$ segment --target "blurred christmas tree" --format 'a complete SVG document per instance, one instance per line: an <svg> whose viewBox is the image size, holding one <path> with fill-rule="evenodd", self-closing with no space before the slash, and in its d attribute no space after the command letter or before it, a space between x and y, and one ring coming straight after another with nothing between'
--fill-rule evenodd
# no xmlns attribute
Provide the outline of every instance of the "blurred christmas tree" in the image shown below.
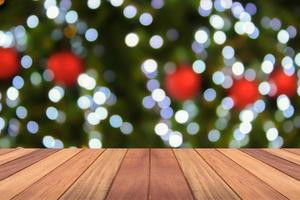
<svg viewBox="0 0 300 200"><path fill-rule="evenodd" d="M300 114L297 110L300 91L298 84L300 57L297 33L297 3L288 5L283 1L235 2L228 0L183 0L135 0L90 0L86 1L54 0L37 1L29 0L7 0L0 8L0 147L18 146L31 147L67 147L71 146L108 147L160 147L165 146L180 147L299 147Z"/></svg>

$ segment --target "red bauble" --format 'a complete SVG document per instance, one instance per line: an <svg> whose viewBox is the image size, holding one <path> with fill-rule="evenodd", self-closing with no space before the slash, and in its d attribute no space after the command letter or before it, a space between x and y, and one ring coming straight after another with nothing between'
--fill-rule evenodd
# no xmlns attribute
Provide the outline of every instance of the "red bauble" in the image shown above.
<svg viewBox="0 0 300 200"><path fill-rule="evenodd" d="M19 63L18 53L14 50L16 49L8 48L0 48L0 79L3 80L8 79L15 75L18 72L20 64Z"/></svg>
<svg viewBox="0 0 300 200"><path fill-rule="evenodd" d="M50 57L47 64L49 69L52 71L54 77L54 81L59 84L62 84L68 86L73 86L76 82L78 77L83 70L83 64L81 59L76 55L71 52L63 51L65 52L60 52L52 54Z"/></svg>
<svg viewBox="0 0 300 200"><path fill-rule="evenodd" d="M245 79L242 79L238 80L234 80L232 87L229 90L229 97L231 97L233 99L235 107L241 109L245 108L247 105L252 104L256 101L259 97L258 85L256 81L249 81Z"/></svg>
<svg viewBox="0 0 300 200"><path fill-rule="evenodd" d="M286 74L282 69L277 69L270 75L269 80L270 85L271 83L271 96L278 96L284 94L290 97L294 96L296 94L297 90L297 77L295 74L291 75L292 76Z"/></svg>
<svg viewBox="0 0 300 200"><path fill-rule="evenodd" d="M193 71L192 67L185 65L181 65L172 73L167 75L165 78L165 87L167 92L169 96L177 100L185 100L193 98L199 91L201 84L201 76Z"/></svg>

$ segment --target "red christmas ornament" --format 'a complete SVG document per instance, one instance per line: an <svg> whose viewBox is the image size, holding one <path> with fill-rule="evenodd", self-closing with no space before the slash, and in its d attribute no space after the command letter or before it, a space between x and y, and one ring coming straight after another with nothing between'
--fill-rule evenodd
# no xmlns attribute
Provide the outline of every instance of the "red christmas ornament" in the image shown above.
<svg viewBox="0 0 300 200"><path fill-rule="evenodd" d="M201 77L200 75L195 73L191 67L186 65L182 65L177 68L173 73L169 74L165 77L165 87L168 94L168 95L177 100L185 100L193 98L197 93L199 90L201 86Z"/></svg>
<svg viewBox="0 0 300 200"><path fill-rule="evenodd" d="M277 69L270 75L269 80L270 85L271 83L271 96L278 96L284 94L290 97L294 96L296 94L297 90L297 77L295 74L291 75L286 74L283 69Z"/></svg>
<svg viewBox="0 0 300 200"><path fill-rule="evenodd" d="M77 78L83 70L83 64L81 59L76 55L71 52L63 51L65 52L60 52L52 54L50 57L47 64L49 69L51 70L54 76L54 81L59 84L62 84L68 86L72 86L76 83L77 79Z"/></svg>
<svg viewBox="0 0 300 200"><path fill-rule="evenodd" d="M236 80L234 81L232 86L229 90L229 97L231 97L232 98L234 102L234 106L237 108L242 109L248 105L254 103L259 97L258 85L256 81L249 81L245 79L239 79L241 80Z"/></svg>
<svg viewBox="0 0 300 200"><path fill-rule="evenodd" d="M15 49L11 48L0 48L0 78L1 80L5 80L10 78L15 75L18 71L20 66L19 61L18 54Z"/></svg>

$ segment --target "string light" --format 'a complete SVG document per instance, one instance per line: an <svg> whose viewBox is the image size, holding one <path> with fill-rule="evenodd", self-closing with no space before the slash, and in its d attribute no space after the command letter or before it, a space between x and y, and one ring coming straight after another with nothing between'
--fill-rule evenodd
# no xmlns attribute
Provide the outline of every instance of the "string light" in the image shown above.
<svg viewBox="0 0 300 200"><path fill-rule="evenodd" d="M260 34L259 28L252 20L257 11L255 4L249 3L244 6L240 3L229 0L218 0L214 2L210 0L201 0L198 9L199 14L204 17L208 17L210 27L201 27L194 31L192 49L196 54L201 54L201 58L194 61L192 67L194 72L201 74L212 69L208 69L206 60L208 53L207 48L214 44L223 45L222 52L225 67L213 72L211 78L213 83L226 89L231 87L233 80L231 76L244 77L248 80L252 80L263 75L249 68L248 64L238 61L235 48L228 45L226 33L231 23L235 32L240 35L245 35L252 39L257 39ZM151 94L142 99L143 106L148 109L156 109L163 120L155 125L154 132L169 142L169 146L176 147L182 146L184 134L171 129L173 114L175 122L186 125L186 131L192 135L197 134L200 129L199 123L189 121L193 119L193 111L181 108L177 112L172 106L171 98L169 98L157 79L160 72L158 61L150 57L142 62L141 69L148 79L147 88ZM85 91L77 98L77 106L84 111L86 122L94 126L98 125L102 120L109 119L109 124L114 128L119 128L123 134L129 134L133 132L133 125L128 122L123 122L123 118L117 114L109 117L109 112L106 106L116 104L116 95L105 89L99 90L97 74L89 73L82 73L77 80L80 90ZM86 41L91 42L98 40L99 32L80 20L78 14L75 10L69 10L71 5L58 5L55 0L45 0L44 5L46 16L57 24L66 23L75 27L74 35L81 34ZM266 105L265 100L259 99L250 108L240 111L240 121L233 133L234 140L229 144L237 146L236 140L240 142L250 140L244 135L251 132L252 128L251 122L255 119L257 114L265 111ZM16 116L20 119L28 118L28 110L19 104L25 82L21 76L15 76L12 80L12 85L6 90L7 106L16 108ZM297 32L296 27L288 26L285 30L280 19L263 17L261 21L262 27L275 31L278 43L286 46L290 40L296 36ZM221 137L220 130L230 117L229 110L234 107L234 100L229 97L224 97L216 108L216 114L219 118L216 123L216 129L211 130L208 134L208 141L217 142ZM124 0L109 0L110 4L114 7L122 7L124 18L135 20L136 15L141 25L147 27L153 23L155 14L150 11L140 13L134 5L125 5ZM14 45L21 49L26 50L26 29L20 25L9 31L0 31L0 47L10 47ZM147 39L151 48L158 50L167 45L167 41L176 41L180 31L170 27L165 36L155 33ZM300 66L300 53L290 54L280 50L284 55L281 63L285 73L291 75L297 73L295 65ZM285 95L279 95L276 100L277 106L284 119L294 116L295 110L289 97ZM30 81L33 86L38 87L45 81L52 81L51 72L32 71L30 75ZM48 92L48 99L56 105L63 100L66 92L62 86L53 86ZM276 57L268 53L260 65L261 70L266 76L274 71ZM283 142L276 128L269 128L266 132L266 136L272 146L280 146ZM128 47L134 47L143 43L143 39L136 32L130 32L124 37L125 43ZM48 119L59 121L60 116L63 116L62 112L53 106L48 106L45 112ZM43 145L49 148L64 146L61 141L51 136L43 136ZM203 99L207 102L215 101L218 89L206 88L203 92ZM267 81L262 81L258 87L259 93L263 95L272 95L272 85ZM35 15L29 15L26 20L26 27L33 29L39 26L40 18ZM84 55L84 50L81 38L79 36L71 40L71 47ZM33 64L32 56L24 54L21 58L21 65L25 70L31 68ZM26 127L29 133L37 133L39 129L38 123L32 120L27 123ZM102 148L102 141L96 137L91 137L89 141L89 148ZM98 9L103 1L100 0L87 0L88 9ZM163 0L151 0L151 6L155 9L160 9L165 5ZM64 32L58 29L53 31L53 39L58 40L64 36ZM227 10L236 18L236 22L227 23L230 19L222 13ZM0 130L4 129L6 121L0 117ZM295 51L291 47L286 47L285 51L289 48L289 51ZM218 14L212 14L215 9ZM298 86L298 96L300 90Z"/></svg>

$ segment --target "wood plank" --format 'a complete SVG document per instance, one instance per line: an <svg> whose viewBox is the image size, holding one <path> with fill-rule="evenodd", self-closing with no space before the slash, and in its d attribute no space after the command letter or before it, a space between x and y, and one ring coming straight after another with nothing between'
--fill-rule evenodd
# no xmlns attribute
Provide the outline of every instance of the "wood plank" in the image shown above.
<svg viewBox="0 0 300 200"><path fill-rule="evenodd" d="M149 199L153 199L157 200L164 199L171 199L173 200L178 199L182 200L187 199L193 199L193 195L183 174L173 153L171 149L151 149L150 173L150 184Z"/></svg>
<svg viewBox="0 0 300 200"><path fill-rule="evenodd" d="M100 200L105 198L112 181L116 174L118 170L124 156L127 150L125 149L108 149L83 173L80 177L65 193L60 199L96 199ZM126 181L121 184L125 185Z"/></svg>
<svg viewBox="0 0 300 200"><path fill-rule="evenodd" d="M82 150L78 149L64 149L57 152L32 165L1 181L0 182L0 188L1 200L10 199L18 194L23 191L31 185L63 163Z"/></svg>
<svg viewBox="0 0 300 200"><path fill-rule="evenodd" d="M300 155L300 149L288 148L283 149L290 152L291 152L295 154Z"/></svg>
<svg viewBox="0 0 300 200"><path fill-rule="evenodd" d="M230 200L236 199L240 199L231 189L215 172L193 149L179 149L174 151L177 159L190 185L194 195L196 199L226 199Z"/></svg>
<svg viewBox="0 0 300 200"><path fill-rule="evenodd" d="M279 199L287 199L283 195L278 192L249 172L221 153L214 149L197 149L197 151L202 158L221 176L232 189L243 199L247 199L251 200L256 199L268 199L272 200Z"/></svg>
<svg viewBox="0 0 300 200"><path fill-rule="evenodd" d="M55 169L51 172L36 182L28 188L21 193L12 199L32 199L47 200L58 199L79 177L99 156L104 150L95 150L85 149L80 152L73 157L69 160Z"/></svg>
<svg viewBox="0 0 300 200"><path fill-rule="evenodd" d="M279 149L263 149L263 150L268 152L283 159L287 160L296 164L300 165L300 155L295 154L291 152Z"/></svg>
<svg viewBox="0 0 300 200"><path fill-rule="evenodd" d="M18 148L0 148L0 155L2 155L15 150Z"/></svg>
<svg viewBox="0 0 300 200"><path fill-rule="evenodd" d="M38 149L29 149L25 148L27 149L18 149L14 151L12 151L0 156L0 165L4 164L5 163L9 162L23 156L36 150Z"/></svg>
<svg viewBox="0 0 300 200"><path fill-rule="evenodd" d="M129 149L122 163L118 173L116 176L114 181L108 194L106 200L144 200L148 198L149 179L150 167L150 153L149 149Z"/></svg>
<svg viewBox="0 0 300 200"><path fill-rule="evenodd" d="M262 180L285 196L290 199L300 199L300 182L293 178L264 163L260 161L241 151L232 149L220 149L218 150L237 163ZM281 151L280 149L275 151Z"/></svg>
<svg viewBox="0 0 300 200"><path fill-rule="evenodd" d="M300 180L300 169L299 165L278 157L267 152L259 149L242 149L242 151L243 151L255 158L260 160L273 167L289 175L298 180Z"/></svg>
<svg viewBox="0 0 300 200"><path fill-rule="evenodd" d="M36 151L35 151L18 158L7 163L2 164L0 167L0 180L2 180L31 165L48 156L59 150L56 149L40 149Z"/></svg>

